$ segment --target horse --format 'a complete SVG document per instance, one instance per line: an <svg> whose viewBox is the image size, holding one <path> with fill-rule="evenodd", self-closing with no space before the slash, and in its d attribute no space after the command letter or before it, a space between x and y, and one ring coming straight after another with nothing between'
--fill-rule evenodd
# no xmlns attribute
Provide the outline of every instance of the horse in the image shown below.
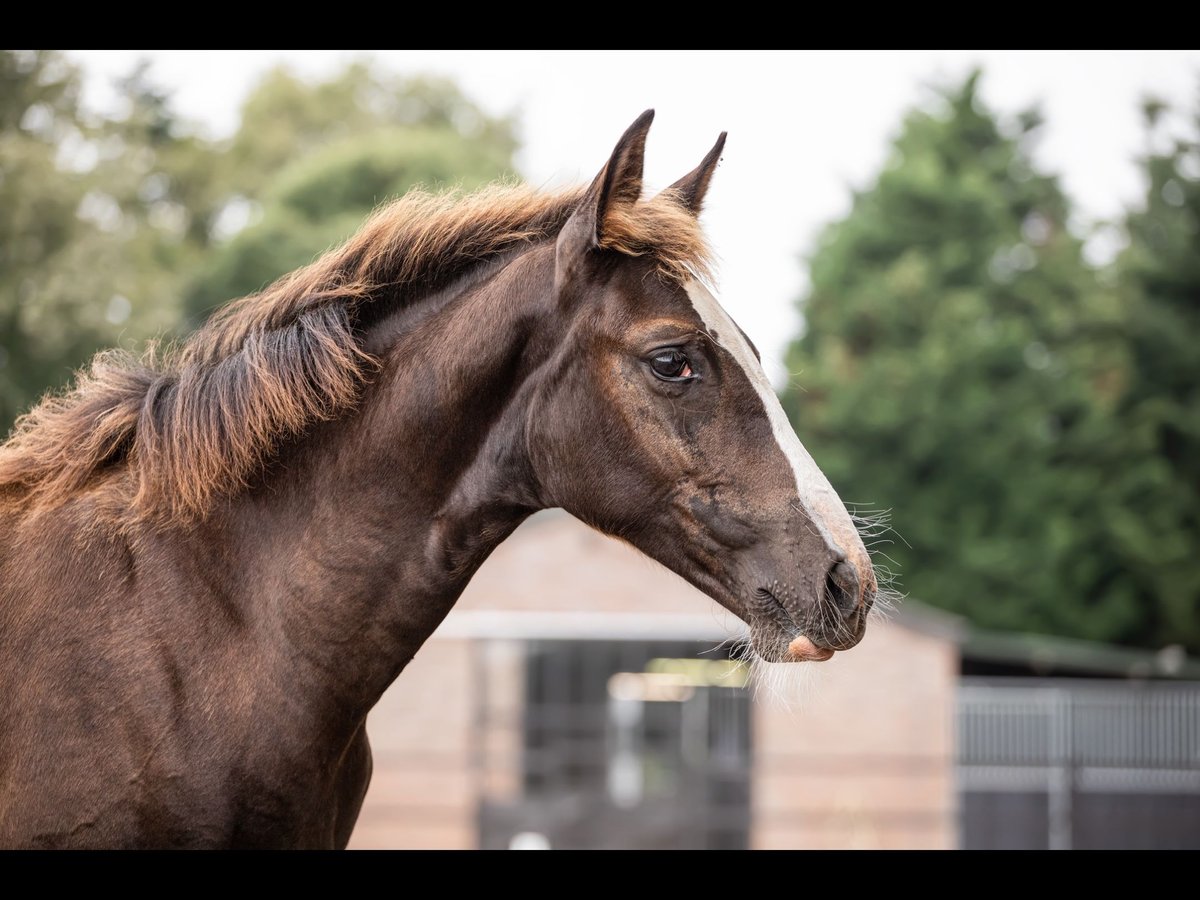
<svg viewBox="0 0 1200 900"><path fill-rule="evenodd" d="M349 241L259 292L221 308L194 335L172 348L100 353L66 393L48 396L21 418L0 450L0 846L23 848L345 848L372 773L366 715L447 614L487 555L534 511L557 506L667 566L746 622L754 652L765 661L820 661L859 642L878 589L874 569L852 518L791 427L748 339L715 299L709 246L697 219L725 143L724 132L696 168L661 193L643 199L642 162L653 111L646 111L626 131L588 186L548 192L506 183L473 194L413 192L379 209Z"/></svg>

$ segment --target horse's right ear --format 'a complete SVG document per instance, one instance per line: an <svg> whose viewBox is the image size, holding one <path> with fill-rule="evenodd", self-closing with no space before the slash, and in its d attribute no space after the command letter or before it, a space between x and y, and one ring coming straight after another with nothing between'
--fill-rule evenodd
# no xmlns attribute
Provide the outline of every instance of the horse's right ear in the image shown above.
<svg viewBox="0 0 1200 900"><path fill-rule="evenodd" d="M587 255L603 244L605 219L608 213L615 205L635 203L641 197L645 142L655 111L650 109L642 113L625 132L616 145L609 160L590 185L576 209L560 232L556 247L556 284L560 287L569 279L570 275Z"/></svg>

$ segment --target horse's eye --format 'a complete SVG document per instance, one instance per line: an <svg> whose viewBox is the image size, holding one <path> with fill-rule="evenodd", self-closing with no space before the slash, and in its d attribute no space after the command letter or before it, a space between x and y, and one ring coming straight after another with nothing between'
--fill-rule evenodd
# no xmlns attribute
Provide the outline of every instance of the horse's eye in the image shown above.
<svg viewBox="0 0 1200 900"><path fill-rule="evenodd" d="M678 349L667 348L656 352L650 359L650 366L655 375L664 381L682 381L693 377L693 371L685 354Z"/></svg>

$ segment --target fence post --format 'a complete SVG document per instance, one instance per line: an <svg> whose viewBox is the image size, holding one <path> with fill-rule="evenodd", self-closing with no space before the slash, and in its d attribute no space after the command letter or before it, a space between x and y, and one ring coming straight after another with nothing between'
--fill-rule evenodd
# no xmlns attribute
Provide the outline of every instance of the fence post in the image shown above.
<svg viewBox="0 0 1200 900"><path fill-rule="evenodd" d="M1071 850L1073 842L1073 811L1074 773L1072 739L1072 696L1070 691L1058 689L1051 692L1049 697L1050 701L1052 756L1048 789L1048 842L1050 850Z"/></svg>

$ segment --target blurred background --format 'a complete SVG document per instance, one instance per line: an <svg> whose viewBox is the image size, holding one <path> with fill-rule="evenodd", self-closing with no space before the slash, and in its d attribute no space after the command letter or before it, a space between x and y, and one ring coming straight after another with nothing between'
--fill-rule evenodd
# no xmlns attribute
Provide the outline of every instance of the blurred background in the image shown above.
<svg viewBox="0 0 1200 900"><path fill-rule="evenodd" d="M241 51L0 51L0 434L45 391L60 388L97 348L183 336L220 303L256 290L351 234L375 205L416 185L474 187L503 176L551 186L591 178L626 125L646 106L659 110L647 153L647 182L661 188L694 166L722 129L731 135L705 211L727 307L757 345L803 441L852 508L872 517L877 560L909 598L852 653L758 681L728 657L738 624L673 575L556 511L535 515L484 566L455 611L371 715L376 773L352 847L845 847L1200 848L1200 52L653 53Z"/></svg>

